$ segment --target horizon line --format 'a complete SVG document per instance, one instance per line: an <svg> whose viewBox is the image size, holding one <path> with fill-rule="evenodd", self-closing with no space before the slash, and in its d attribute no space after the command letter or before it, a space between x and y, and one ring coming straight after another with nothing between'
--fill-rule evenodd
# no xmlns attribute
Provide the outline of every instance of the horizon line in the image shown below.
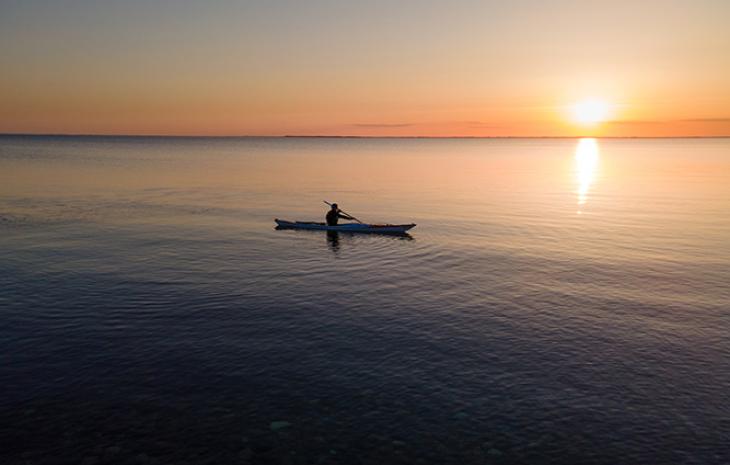
<svg viewBox="0 0 730 465"><path fill-rule="evenodd" d="M442 136L390 135L309 135L290 134L276 135L214 135L192 134L185 135L177 134L123 134L101 133L6 133L0 132L0 137L94 137L161 138L218 138L222 139L245 138L310 138L333 139L580 139L584 138L607 139L715 139L730 138L730 134L724 135L685 135L663 136L596 136L592 135L562 136L548 136L544 135L528 136L481 136L459 135Z"/></svg>

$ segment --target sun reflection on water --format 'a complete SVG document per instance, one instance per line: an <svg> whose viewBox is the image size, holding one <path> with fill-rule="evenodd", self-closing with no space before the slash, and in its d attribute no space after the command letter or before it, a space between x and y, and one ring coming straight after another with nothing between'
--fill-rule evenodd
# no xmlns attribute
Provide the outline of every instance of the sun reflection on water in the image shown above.
<svg viewBox="0 0 730 465"><path fill-rule="evenodd" d="M587 202L588 192L595 179L598 167L599 157L599 147L596 139L592 138L583 138L579 140L575 150L575 173L578 185L577 189L578 201L578 214L581 214L581 206Z"/></svg>

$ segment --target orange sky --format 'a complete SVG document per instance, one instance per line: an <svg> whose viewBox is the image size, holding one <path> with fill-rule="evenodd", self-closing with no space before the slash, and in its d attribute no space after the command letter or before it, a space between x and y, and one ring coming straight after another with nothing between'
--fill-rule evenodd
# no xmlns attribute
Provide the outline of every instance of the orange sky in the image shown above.
<svg viewBox="0 0 730 465"><path fill-rule="evenodd" d="M101 2L78 0L51 3L32 0L0 5L0 133L24 133L238 135L531 136L730 136L730 2L717 0L627 2L530 1L500 2L371 2L323 1L217 2L212 6L189 1ZM606 123L583 127L570 117L569 105L587 98L600 98L612 107Z"/></svg>

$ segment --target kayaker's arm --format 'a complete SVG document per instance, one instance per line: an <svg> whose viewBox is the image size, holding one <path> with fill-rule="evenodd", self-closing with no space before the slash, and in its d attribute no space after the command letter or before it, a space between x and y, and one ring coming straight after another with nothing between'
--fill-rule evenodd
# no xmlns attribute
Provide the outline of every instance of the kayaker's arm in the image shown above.
<svg viewBox="0 0 730 465"><path fill-rule="evenodd" d="M339 219L340 218L350 220L355 220L355 218L349 215L345 214L341 212L338 212Z"/></svg>

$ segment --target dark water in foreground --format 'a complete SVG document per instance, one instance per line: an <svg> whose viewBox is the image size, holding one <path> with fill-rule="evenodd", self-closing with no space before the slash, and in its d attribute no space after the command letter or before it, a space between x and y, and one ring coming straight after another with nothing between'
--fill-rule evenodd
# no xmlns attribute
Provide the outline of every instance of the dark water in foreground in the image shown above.
<svg viewBox="0 0 730 465"><path fill-rule="evenodd" d="M0 464L228 464L426 464L473 463L730 464L730 140L403 140L44 138L0 137ZM322 199L333 200L364 220L419 223L410 237L328 235L320 232L274 230L273 218L318 219L325 213Z"/></svg>

